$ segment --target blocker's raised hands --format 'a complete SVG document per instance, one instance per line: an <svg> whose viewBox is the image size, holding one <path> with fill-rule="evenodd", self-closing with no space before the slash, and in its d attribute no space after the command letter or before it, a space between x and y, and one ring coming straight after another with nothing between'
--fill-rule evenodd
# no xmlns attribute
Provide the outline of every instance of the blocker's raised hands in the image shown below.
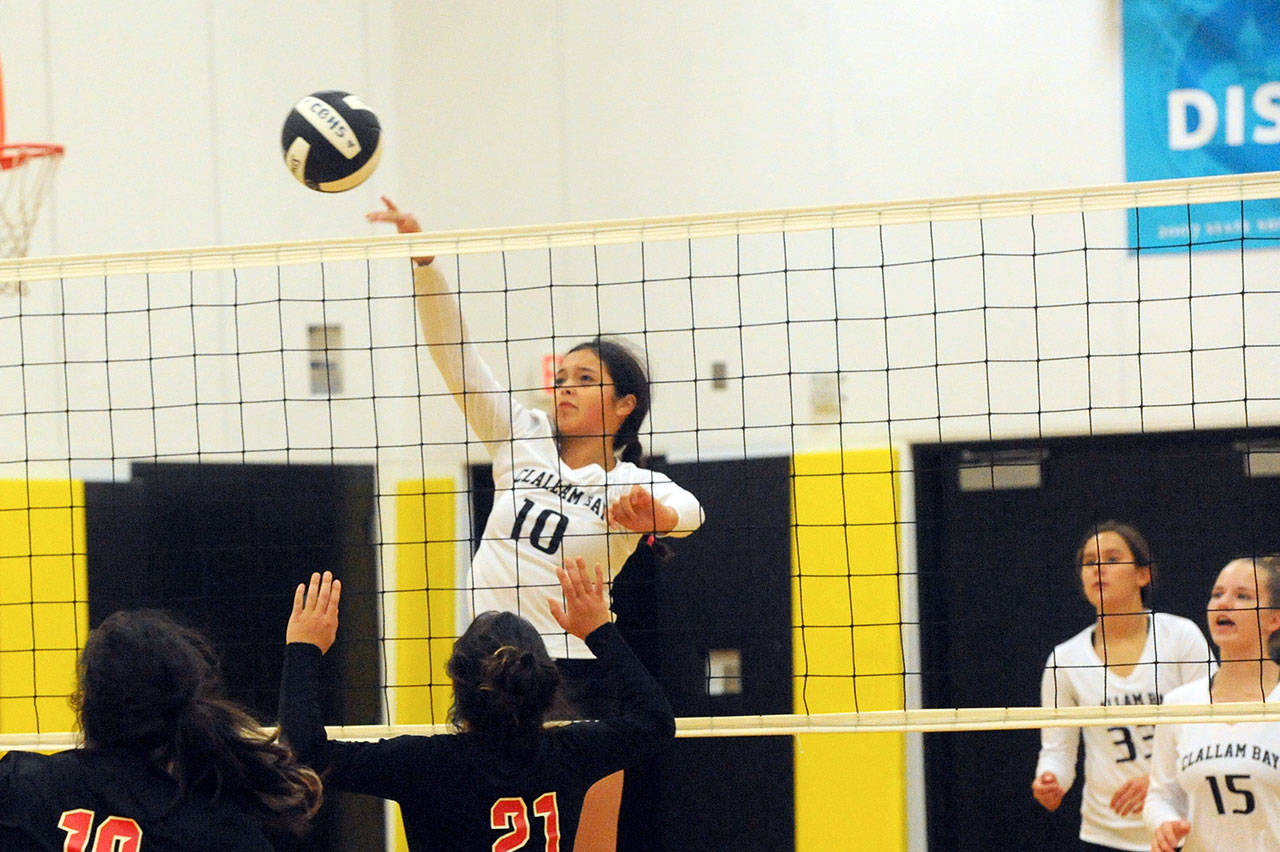
<svg viewBox="0 0 1280 852"><path fill-rule="evenodd" d="M286 642L291 643L307 643L315 645L324 653L331 647L335 639L339 618L339 604L341 593L341 581L333 578L331 571L323 574L312 573L309 585L299 584L295 592L293 607L286 630Z"/></svg>
<svg viewBox="0 0 1280 852"><path fill-rule="evenodd" d="M565 603L563 607L553 598L548 598L550 612L563 629L582 640L597 628L610 621L610 613L605 594L605 585L602 567L598 563L594 568L594 580L588 573L585 560L578 556L574 561L566 561L564 566L557 568L557 576L560 582Z"/></svg>

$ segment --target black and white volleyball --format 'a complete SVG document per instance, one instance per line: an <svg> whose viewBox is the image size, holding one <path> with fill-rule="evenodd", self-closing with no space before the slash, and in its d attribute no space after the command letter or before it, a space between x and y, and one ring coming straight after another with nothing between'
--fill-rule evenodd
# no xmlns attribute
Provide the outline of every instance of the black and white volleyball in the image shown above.
<svg viewBox="0 0 1280 852"><path fill-rule="evenodd" d="M382 136L377 116L358 96L343 91L320 91L306 96L297 102L287 117L283 127L282 144L285 162L294 177L311 189L324 192L341 192L359 185L373 173L380 159Z"/></svg>

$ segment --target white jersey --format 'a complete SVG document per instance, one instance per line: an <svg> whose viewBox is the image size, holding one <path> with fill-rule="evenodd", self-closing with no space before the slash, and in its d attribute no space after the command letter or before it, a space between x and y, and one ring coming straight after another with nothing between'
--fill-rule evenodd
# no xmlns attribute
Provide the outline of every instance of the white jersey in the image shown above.
<svg viewBox="0 0 1280 852"><path fill-rule="evenodd" d="M1212 658L1202 633L1191 620L1165 613L1151 613L1147 639L1138 662L1125 677L1106 667L1093 646L1094 624L1057 646L1048 657L1042 680L1041 697L1043 707L1158 705L1172 689L1209 674ZM1085 752L1084 785L1082 795L1080 839L1086 842L1126 850L1149 850L1151 840L1139 814L1121 816L1109 806L1113 795L1128 779L1148 774L1153 725L1125 726L1088 726L1083 729ZM1036 776L1052 771L1065 790L1074 783L1081 727L1043 728Z"/></svg>
<svg viewBox="0 0 1280 852"><path fill-rule="evenodd" d="M495 487L494 502L471 567L468 601L472 615L489 610L513 611L530 621L542 635L552 658L593 658L585 643L563 631L548 611L547 597L560 597L555 570L567 560L581 556L589 566L604 565L609 582L635 550L642 534L621 528L609 529L604 518L607 507L637 484L645 486L656 500L677 511L677 526L666 535L685 536L699 527L704 516L697 498L661 473L620 461L609 471L594 463L577 469L566 466L560 457L550 417L544 412L521 405L496 378L467 338L454 295L435 266L415 267L417 293L438 295L420 315L432 356L445 381L492 460Z"/></svg>
<svg viewBox="0 0 1280 852"><path fill-rule="evenodd" d="M1157 727L1150 783L1143 816L1152 831L1165 822L1184 818L1192 825L1182 852L1209 852L1219 850L1234 852L1273 852L1280 849L1280 723L1259 722L1234 724L1218 723L1165 724ZM1168 704L1209 704L1211 695L1208 677L1176 689L1165 698ZM1280 702L1280 685L1265 698L1268 703Z"/></svg>

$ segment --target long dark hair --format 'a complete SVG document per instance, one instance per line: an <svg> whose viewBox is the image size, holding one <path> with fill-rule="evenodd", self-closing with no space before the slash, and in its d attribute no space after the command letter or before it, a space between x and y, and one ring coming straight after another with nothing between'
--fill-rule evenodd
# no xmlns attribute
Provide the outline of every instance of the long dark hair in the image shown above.
<svg viewBox="0 0 1280 852"><path fill-rule="evenodd" d="M1141 599L1144 606L1148 606L1151 589L1155 581L1156 567L1150 546L1143 535L1131 525L1115 520L1107 520L1090 526L1086 534L1082 536L1076 552L1074 564L1077 582L1081 583L1083 592L1083 577L1081 573L1085 548L1091 540L1105 532L1113 532L1121 537L1133 556L1135 567L1148 569L1149 583L1140 589Z"/></svg>
<svg viewBox="0 0 1280 852"><path fill-rule="evenodd" d="M614 450L623 461L641 465L644 457L643 448L639 439L639 430L650 409L651 401L651 390L648 376L640 357L624 344L608 338L598 337L574 346L567 354L583 350L593 351L608 372L614 387L615 398L633 395L636 401L634 408L620 426L614 437Z"/></svg>
<svg viewBox="0 0 1280 852"><path fill-rule="evenodd" d="M510 612L489 611L478 615L455 644L446 668L454 686L454 702L450 712L451 721L459 730L501 732L528 737L539 733L552 710L562 705L560 672L548 653L541 637L530 622Z"/></svg>
<svg viewBox="0 0 1280 852"><path fill-rule="evenodd" d="M177 781L180 797L196 795L230 800L267 830L301 836L321 803L321 784L317 775L297 762L292 752L274 734L264 733L250 713L226 697L216 652L201 634L157 610L116 611L90 633L79 661L79 683L73 701L88 748L121 748L136 752Z"/></svg>

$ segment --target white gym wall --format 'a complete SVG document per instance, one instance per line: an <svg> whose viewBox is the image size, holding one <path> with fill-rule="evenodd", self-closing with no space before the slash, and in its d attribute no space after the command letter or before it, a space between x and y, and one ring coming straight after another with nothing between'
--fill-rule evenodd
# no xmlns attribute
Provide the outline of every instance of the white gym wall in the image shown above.
<svg viewBox="0 0 1280 852"><path fill-rule="evenodd" d="M100 252L373 233L359 215L386 192L421 213L428 229L491 226L909 198L1116 182L1123 179L1122 93L1119 3L1109 0L1057 4L944 0L899 3L655 2L320 0L303 5L245 0L78 0L1 0L0 44L10 140L63 142L68 153L33 240L31 254ZM385 160L369 184L339 196L321 196L294 182L280 161L279 126L295 98L323 87L355 90L378 110L387 134Z"/></svg>

